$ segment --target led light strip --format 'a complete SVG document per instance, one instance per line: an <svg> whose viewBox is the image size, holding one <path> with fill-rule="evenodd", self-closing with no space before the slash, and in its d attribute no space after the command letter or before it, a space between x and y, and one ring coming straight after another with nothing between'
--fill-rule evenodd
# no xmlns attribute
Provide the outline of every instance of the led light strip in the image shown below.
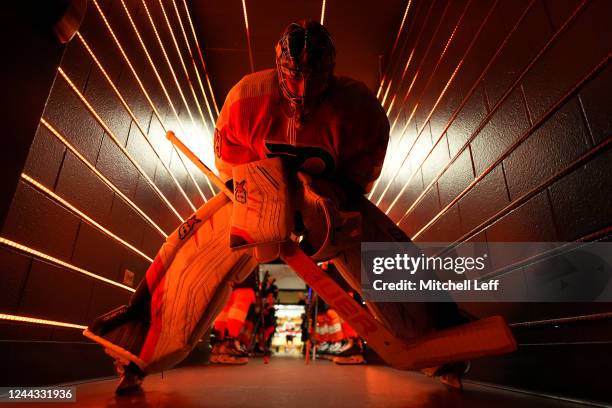
<svg viewBox="0 0 612 408"><path fill-rule="evenodd" d="M596 74L609 63L612 54L609 54L584 77L575 84L536 121L525 131L492 163L466 187L419 230L414 236L419 236L432 225L463 197L471 190L523 143L537 131L553 115L558 112L565 103L572 97ZM507 210L507 213L517 208L564 176L575 170L593 156L612 145L612 139L608 138L555 174L533 188L521 196L516 198L501 211ZM398 221L398 226L422 199L425 194L431 189L432 183L436 183L454 161L469 145L478 131L471 135L457 154L439 173L435 175L431 183L426 186L424 190ZM486 220L487 226L491 225L495 220ZM497 104L501 105L503 99ZM517 79L516 83L521 82ZM506 214L501 214L500 217Z"/></svg>
<svg viewBox="0 0 612 408"><path fill-rule="evenodd" d="M70 323L62 322L51 320L30 317L13 315L0 313L0 320L14 321L21 322L38 324L45 325L78 329L84 330L88 327L86 326Z"/></svg>
<svg viewBox="0 0 612 408"><path fill-rule="evenodd" d="M64 206L76 214L84 220L91 224L107 235L130 249L134 252L150 262L154 260L141 251L116 235L109 230L98 223L64 199L36 180L24 173L21 173L21 178Z"/></svg>
<svg viewBox="0 0 612 408"><path fill-rule="evenodd" d="M445 133L474 92L477 86L488 71L519 25L536 2L532 0L527 6L496 52L490 60L478 78L467 93L460 105L455 111L445 126L439 138L434 145L432 149L439 143ZM466 148L471 141L497 110L520 81L516 80L506 91L497 103L483 119L468 140L460 149L456 155L449 160L441 171L434 178L432 183L436 183L439 178ZM547 49L563 30L567 27L569 23L575 16L576 11L551 38L519 76L520 80L535 62L538 57ZM413 203L400 219L398 223L405 218L412 209L420 202L422 198L430 189L432 184L430 183ZM584 0L578 9L581 9L585 4ZM402 191L404 191L406 186L403 186ZM398 196L394 201L398 202ZM421 167L423 162L417 170Z"/></svg>
<svg viewBox="0 0 612 408"><path fill-rule="evenodd" d="M111 182L73 146L50 124L41 116L40 122L59 140L89 168L93 172L107 185L146 220L165 238L169 235L163 231L157 224L122 192Z"/></svg>
<svg viewBox="0 0 612 408"><path fill-rule="evenodd" d="M196 64L192 51L183 23L176 1L172 0L173 7L176 14L183 37L196 75L200 89L205 101L208 112L210 116L211 123L214 127L215 121L208 98L204 89L202 81L199 72L199 70Z"/></svg>
<svg viewBox="0 0 612 408"><path fill-rule="evenodd" d="M115 43L133 75L140 87L145 97L153 110L155 115L162 124L163 122L161 115L153 103L142 82L136 72L134 68L125 51L118 40L107 19L96 0L92 0L97 10Z"/></svg>
<svg viewBox="0 0 612 408"><path fill-rule="evenodd" d="M427 80L420 94L416 99L417 103L412 112L409 118L406 122L400 134L399 138L400 140L404 137L406 129L410 123L416 111L416 109L435 74L448 49L454 38L455 34L463 19L471 3L471 0L469 0L463 10L451 34L447 40L444 48L442 52L439 56L434 67L431 71ZM419 66L417 70L417 75L423 67L430 50L441 26L441 24L448 11L450 2L446 6L438 24L434 32ZM411 94L412 87L417 78L413 78L411 85L403 98L401 107L394 122L392 129L400 116L402 111L405 111L405 104Z"/></svg>
<svg viewBox="0 0 612 408"><path fill-rule="evenodd" d="M168 130L159 112L150 97L136 71L122 46L111 27L105 15L96 0L92 0L98 12L120 52L138 84L145 97L153 110L154 113L164 128L164 132ZM205 200L206 199L195 179L186 166L185 167L197 189ZM172 107L177 118L177 122L183 133L186 134L183 128L182 123L178 117L170 101L170 106ZM207 177L206 179L210 187L210 182ZM183 161L180 155L178 156ZM175 147L172 148L176 151Z"/></svg>
<svg viewBox="0 0 612 408"><path fill-rule="evenodd" d="M254 72L254 65L251 44L251 39L248 18L246 3L246 0L242 0L242 5L245 25L246 31L248 49L249 53L249 57L251 72Z"/></svg>
<svg viewBox="0 0 612 408"><path fill-rule="evenodd" d="M390 151L390 155L388 159L385 159L387 163L393 163L394 159L397 155L396 151L400 149L403 138L404 133L400 133L402 134L398 137L393 138L393 147L389 149ZM379 177L373 187L367 198L371 200L382 178ZM420 71L417 71L413 77L407 92L410 93L416 81L419 77ZM410 122L412 118L418 107L418 102L413 109L407 121ZM395 126L397 122L401 115L398 115L393 123L390 128L390 133L392 133ZM385 165L383 162L383 171L386 171ZM389 116L390 108L387 113L387 116ZM389 186L387 184L387 189Z"/></svg>
<svg viewBox="0 0 612 408"><path fill-rule="evenodd" d="M395 157L401 157L401 143L405 137L407 128L412 121L420 104L421 99L427 90L450 45L454 39L456 33L464 18L471 3L471 0L469 0L466 4L446 43L444 48L437 60L435 65L418 97L416 98L417 102L414 106L396 142L390 158L391 162L395 161ZM419 73L432 46L433 40L437 34L440 27L439 23L429 43L426 51L420 64L402 101L402 105L391 127L390 133L392 132L403 111L405 111L405 104L419 75ZM427 124L425 121L420 130L417 130L417 136L409 147L405 154L401 164L397 167L393 176L386 186L376 203L377 207L379 205L405 162L408 156L416 144L423 130ZM448 3L440 20L442 21L448 10ZM377 183L370 193L369 198L373 197L373 194L378 185ZM477 36L474 36L471 43L473 45ZM495 6L495 4L489 11L488 17ZM442 93L446 92L447 87L445 87ZM449 80L454 79L454 73ZM387 208L387 215L391 208ZM480 29L485 25L481 24Z"/></svg>
<svg viewBox="0 0 612 408"><path fill-rule="evenodd" d="M394 155L393 153L396 149L399 143L399 138L393 136L393 131L399 118L402 115L397 115L390 128L390 134L393 138L389 141L394 144L390 144L387 150L390 151L389 160L385 159L380 177L377 179L368 195L368 199L372 199L373 195L381 182L383 178L382 175L386 175L388 171L390 160ZM415 45L411 51L403 71L400 83L403 83L406 74L413 59L417 47L420 42L425 27L428 22L434 7L434 2L431 2L420 28L415 41L414 42ZM410 85L411 88L420 72L417 70Z"/></svg>
<svg viewBox="0 0 612 408"><path fill-rule="evenodd" d="M183 0L183 5L187 15L193 38L197 48L200 59L204 72L211 97L216 113L216 115L219 115L219 111L214 94L211 83L206 66L197 37L189 11L189 9L187 5L186 0ZM214 124L216 121L213 121Z"/></svg>
<svg viewBox="0 0 612 408"><path fill-rule="evenodd" d="M127 290L131 292L135 292L135 289L99 275L81 268L39 251L0 236L0 243L7 246L21 251L37 257L51 262L57 265L64 267L73 271L90 277L120 288Z"/></svg>
<svg viewBox="0 0 612 408"><path fill-rule="evenodd" d="M393 176L387 184L376 203L377 207L382 201L382 200L388 191L393 182L401 170L416 143L424 128L424 126L417 132L417 136L411 147L410 147L403 160L397 168ZM432 109L424 122L425 125L431 117L437 106L446 92L456 75L464 60L462 59L447 82L442 92L436 101ZM421 166L419 166L408 178L399 192L384 213L388 215L391 209L397 202L409 184L412 179L417 173ZM421 165L427 160L432 153L437 144L437 142L423 159ZM412 113L410 119L412 116L416 109Z"/></svg>
<svg viewBox="0 0 612 408"><path fill-rule="evenodd" d="M189 116L194 130L198 128L192 114L173 67L158 31L145 0L142 0L141 4L143 5L145 11L156 38L159 46L165 59L177 89ZM137 34L137 35L140 40L140 35L134 22L133 21L128 9L123 0L121 2L134 30ZM162 86L177 120L180 124L180 119L175 108L171 103L168 93L165 91L165 87ZM183 125L179 125L186 135ZM140 41L144 48L144 42ZM208 127L205 122L208 131Z"/></svg>
<svg viewBox="0 0 612 408"><path fill-rule="evenodd" d="M387 116L388 116L390 112L393 108L396 98L396 96L395 94L391 102L387 111Z"/></svg>
<svg viewBox="0 0 612 408"><path fill-rule="evenodd" d="M209 133L212 139L212 133L210 133L210 129L206 121L200 104L198 98L192 85L192 82L186 66L179 46L175 36L167 14L164 6L161 0L158 0L163 15L169 32L177 53L186 78L193 97L207 132ZM179 17L179 23L180 21L180 15Z"/></svg>
<svg viewBox="0 0 612 408"><path fill-rule="evenodd" d="M151 14L145 0L141 0L161 50L163 54L180 95L183 102L186 108L194 129L198 129L193 117L190 109L176 75L160 36ZM187 166L180 152L173 146L174 149L199 193L205 201L207 200L195 178L191 171ZM184 135L188 135L183 126L180 118L172 103L169 95L165 90L161 78L158 74L158 79L165 93L169 103L174 113L180 128L182 129ZM187 74L188 82L201 115L205 127L210 136L212 143L212 135L207 123L204 119L200 106ZM146 48L134 23L125 4L124 5L125 11L140 41L143 48L146 53ZM207 176L204 176L213 195L215 194L214 190ZM184 67L181 54L177 44L177 51ZM175 42L173 31L169 25L170 34ZM149 60L155 72L157 72L152 61L149 56ZM169 129L163 125L166 131ZM167 13L163 10L164 15Z"/></svg>
<svg viewBox="0 0 612 408"><path fill-rule="evenodd" d="M394 53L400 38L407 16L409 10L412 2L412 0L409 0L406 7L396 38L389 57L390 61ZM377 92L377 98L379 97L386 79L387 69L385 69L385 73L382 79ZM389 65L387 63L387 68Z"/></svg>
<svg viewBox="0 0 612 408"><path fill-rule="evenodd" d="M392 84L393 82L393 78L389 83L389 84L381 102L381 105L384 106L386 100ZM388 117L388 114L387 115Z"/></svg>
<svg viewBox="0 0 612 408"><path fill-rule="evenodd" d="M324 25L324 21L326 9L326 0L323 0L322 3L321 15L320 22L321 25Z"/></svg>
<svg viewBox="0 0 612 408"><path fill-rule="evenodd" d="M194 205L176 178L174 174L162 159L157 150L151 141L150 137L145 131L126 101L98 59L81 33L77 31L77 36L105 78L113 90L123 106L158 159L161 164L171 177L177 187L192 209L195 211L195 207Z"/></svg>
<svg viewBox="0 0 612 408"><path fill-rule="evenodd" d="M413 57L414 56L415 48L413 48L410 53L409 57L402 73L401 81L403 81L410 65Z"/></svg>
<svg viewBox="0 0 612 408"><path fill-rule="evenodd" d="M152 179L148 176L144 170L137 162L118 139L114 133L108 126L78 89L61 67L59 67L58 71L62 77L86 107L121 151L136 168L164 202L171 211L176 215L180 222L184 221L183 217L179 213L165 196L154 183Z"/></svg>
<svg viewBox="0 0 612 408"><path fill-rule="evenodd" d="M402 101L403 104L407 101L408 97L410 94L414 85L419 77L420 71L420 67L415 73L410 83L406 94ZM396 145L398 146L402 139L409 124L410 123L415 110L418 105L418 101L412 112L402 130L399 135L396 139L397 139ZM398 121L401 116L401 113L404 109L404 105L402 107L398 113L390 128L390 132L393 132Z"/></svg>

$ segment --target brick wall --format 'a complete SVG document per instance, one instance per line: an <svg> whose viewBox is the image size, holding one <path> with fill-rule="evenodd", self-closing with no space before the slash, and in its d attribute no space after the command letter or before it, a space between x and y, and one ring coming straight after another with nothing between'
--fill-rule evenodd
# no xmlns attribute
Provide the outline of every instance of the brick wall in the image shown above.
<svg viewBox="0 0 612 408"><path fill-rule="evenodd" d="M388 60L379 94L392 126L391 141L383 173L370 198L418 242L490 241L557 241L590 240L609 236L612 225L612 114L610 53L612 33L608 18L612 11L609 1L548 0L492 1L414 1L400 42ZM475 363L472 377L516 387L590 399L604 399L607 385L598 376L605 376L612 361L606 350L612 340L610 329L610 304L476 304L461 306L477 315L503 314L514 326L521 346L515 355ZM519 269L503 279L529 283L528 270ZM588 316L579 323L576 316ZM547 323L536 322L544 319L553 319Z"/></svg>
<svg viewBox="0 0 612 408"><path fill-rule="evenodd" d="M1 233L0 257L3 279L0 288L0 314L31 317L85 326L96 316L128 301L131 291L143 277L150 261L168 234L212 193L208 183L197 169L176 151L165 138L165 130L172 130L190 146L211 146L214 109L183 1L91 0L79 34L67 45ZM112 374L112 365L99 349L80 335L83 329L22 323L0 320L3 367L0 383L7 385L47 384ZM133 282L124 282L126 269L134 273ZM168 28L164 11L172 28ZM174 39L181 54L181 63Z"/></svg>

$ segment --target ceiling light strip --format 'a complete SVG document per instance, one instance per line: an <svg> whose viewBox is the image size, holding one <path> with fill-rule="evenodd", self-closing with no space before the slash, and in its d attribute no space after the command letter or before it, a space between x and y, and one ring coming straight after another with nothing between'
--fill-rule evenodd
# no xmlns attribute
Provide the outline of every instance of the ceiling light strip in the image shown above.
<svg viewBox="0 0 612 408"><path fill-rule="evenodd" d="M368 199L372 200L374 193L383 179L382 175L386 175L389 166L390 160L394 155L395 148L399 142L397 137L394 137L393 131L397 123L401 116L401 111L392 123L390 129L390 144L386 150L391 150L390 154L383 164L383 169L381 173L381 177L378 178L374 184L368 195ZM415 46L412 49L402 73L402 77L399 84L402 84L409 67L413 59L417 47L420 42L420 39L434 7L433 1L430 5L418 32L416 40L414 42ZM418 69L413 78L410 86L411 88L419 74Z"/></svg>
<svg viewBox="0 0 612 408"><path fill-rule="evenodd" d="M320 22L321 25L324 25L325 14L326 10L326 0L323 0L322 3L321 13Z"/></svg>
<svg viewBox="0 0 612 408"><path fill-rule="evenodd" d="M21 173L21 178L33 186L77 215L82 219L89 223L111 238L128 248L148 261L152 263L153 259L126 241L119 237L84 213L73 205L39 182L25 173Z"/></svg>
<svg viewBox="0 0 612 408"><path fill-rule="evenodd" d="M383 108L385 103L389 92L392 84L393 82L393 78L389 83L385 93L384 94L382 101L381 102L381 106L382 104ZM388 114L387 115L388 117Z"/></svg>
<svg viewBox="0 0 612 408"><path fill-rule="evenodd" d="M83 330L87 328L87 326L80 325L71 323L62 322L51 320L30 317L22 316L0 313L0 320L4 320L45 325L61 327L78 329Z"/></svg>
<svg viewBox="0 0 612 408"><path fill-rule="evenodd" d="M249 26L247 9L246 4L246 0L242 0L242 5L245 25L247 40L247 42L249 57L251 72L254 72L254 66L252 50L251 43L250 29Z"/></svg>
<svg viewBox="0 0 612 408"><path fill-rule="evenodd" d="M195 121L188 103L179 82L172 63L171 63L165 47L162 41L154 21L147 5L146 0L142 0L141 4L143 5L145 11L158 43L169 69L177 90L187 111L189 117L194 130L198 130L198 127ZM125 3L124 0L120 0L133 28L139 38L141 37ZM172 108L179 123L180 119L172 104ZM164 87L162 86L167 97L169 100L169 96ZM181 128L185 133L185 130L181 124ZM204 123L208 131L208 127L206 123ZM142 42L143 48L144 46L144 42Z"/></svg>
<svg viewBox="0 0 612 408"><path fill-rule="evenodd" d="M77 96L90 112L117 146L128 159L151 186L166 205L177 217L181 223L185 220L183 218L180 214L147 174L134 158L117 138L113 131L108 126L104 120L98 114L93 107L63 70L60 66L58 71L62 77Z"/></svg>
<svg viewBox="0 0 612 408"><path fill-rule="evenodd" d="M212 112L210 104L204 88L194 56L187 36L179 9L175 0L171 0L173 5L174 10L176 14L185 43L194 69L201 92L204 98L205 103L210 117L211 123L214 127L216 121Z"/></svg>
<svg viewBox="0 0 612 408"><path fill-rule="evenodd" d="M197 127L190 109L173 67L160 36L152 16L145 0L141 0L144 8L160 48L161 49L175 84L180 94L194 129L197 130ZM156 73L159 82L164 92L183 134L189 137L189 134L185 130L170 97L163 84L163 82L156 69L152 59L148 57L152 68ZM172 146L196 188L206 202L206 197L203 192L190 169L187 166L180 153L175 146ZM128 8L124 5L124 9L136 34L139 39L145 53L149 56L147 49L140 36L140 33L130 14ZM212 144L212 135L205 120L204 120L204 125L210 135ZM208 176L204 176L210 188L210 180L208 180ZM213 196L215 191L211 189ZM171 29L169 33L173 34Z"/></svg>
<svg viewBox="0 0 612 408"><path fill-rule="evenodd" d="M152 109L155 115L164 128L164 132L168 130L165 123L144 86L134 67L114 32L101 8L96 0L92 0L98 12L125 61L137 82L140 88ZM177 122L183 133L184 131L182 124L170 100L169 103L177 118ZM195 181L191 173L188 169L187 171L192 180L196 185L196 187L204 199L206 200L199 186ZM176 152L176 149L173 145L173 148ZM170 97L166 94L167 98Z"/></svg>
<svg viewBox="0 0 612 408"><path fill-rule="evenodd" d="M408 12L411 6L412 0L409 0L406 7L404 14L402 18L401 23L389 56L389 61L391 62L400 37L407 17ZM388 63L384 74L378 89L376 96L380 97L384 83L385 83L389 65Z"/></svg>
<svg viewBox="0 0 612 408"><path fill-rule="evenodd" d="M0 236L0 244L9 247L50 262L56 265L64 267L70 270L84 275L131 292L135 292L135 289L120 283L96 274L44 253L29 247Z"/></svg>
<svg viewBox="0 0 612 408"><path fill-rule="evenodd" d="M155 106L149 95L146 90L140 78L136 72L133 66L126 53L111 27L107 19L99 5L96 0L92 0L92 1L96 8L112 38L119 50L129 68L143 93L145 97L152 109L155 115L165 128L163 119L160 113Z"/></svg>
<svg viewBox="0 0 612 408"><path fill-rule="evenodd" d="M466 4L449 37L446 42L443 50L437 59L436 63L416 100L417 101L404 125L393 150L390 158L392 162L398 157L402 157L401 150L401 143L405 137L407 128L412 121L420 104L421 99L427 90L450 45L455 37L456 32L461 24L471 3L471 0L466 3ZM391 129L393 129L398 119L405 110L407 100L410 95L419 73L424 63L439 29L442 21L448 10L448 3L437 27L429 43L426 51L414 77L404 97L400 108ZM426 124L425 122L420 131L417 130L416 136L406 152L403 156L402 164L396 168L395 172L376 202L378 206L384 197L408 156L416 144ZM455 77L451 74L451 80ZM485 24L481 24L481 28ZM473 38L472 44L475 42ZM391 211L388 207L387 211Z"/></svg>
<svg viewBox="0 0 612 408"><path fill-rule="evenodd" d="M179 190L190 206L195 212L195 207L194 205L176 178L174 174L166 164L153 144L150 137L144 129L124 98L114 83L81 33L77 31L77 36L105 78L113 90L128 114L146 141L149 145L161 164L171 177Z"/></svg>
<svg viewBox="0 0 612 408"><path fill-rule="evenodd" d="M387 116L392 109L394 105L396 99L396 95L394 95L394 96L387 111Z"/></svg>
<svg viewBox="0 0 612 408"><path fill-rule="evenodd" d="M59 140L83 163L105 183L110 188L126 202L131 207L140 215L165 238L168 236L152 219L123 193L92 164L65 138L43 117L41 117L40 122Z"/></svg>
<svg viewBox="0 0 612 408"><path fill-rule="evenodd" d="M429 153L428 156L435 147L442 139L445 133L474 92L477 86L493 64L501 52L504 47L530 10L535 3L535 0L532 0L527 6L519 18L514 26L507 35L498 49L481 73L478 79L474 83L463 99L461 103L450 117L439 137ZM468 139L471 140L480 129L497 110L502 103L519 81L515 81L502 97L481 122L473 135ZM541 50L539 54L549 47L553 41L573 17L574 13L560 30L553 35L545 47ZM465 147L465 144L455 156L443 167L448 168L463 151ZM407 187L406 182L400 191L393 201L393 205L397 202ZM519 78L523 77L529 68L535 62L534 58L527 69L522 72ZM412 178L424 163L426 157L416 170L411 174L410 179ZM427 186L424 190L428 191L430 186ZM474 36L473 43L478 36ZM416 197L418 201L422 198ZM583 6L583 2L579 8Z"/></svg>
<svg viewBox="0 0 612 408"><path fill-rule="evenodd" d="M192 19L187 5L186 0L183 0L183 5L187 15L188 20L191 30L194 41L196 45L202 66L206 79L209 91L215 110L217 116L219 115L219 111L214 94L211 83L203 56L197 37L194 27ZM217 122L215 120L213 123Z"/></svg>
<svg viewBox="0 0 612 408"><path fill-rule="evenodd" d="M432 46L444 19L449 9L450 3L447 3L434 32L429 42L414 78L413 78L409 87L403 98L401 106L398 112L392 128L393 129L402 112L405 112L406 103L416 82L416 78L423 67L426 61ZM454 33L461 22L471 1L468 1L451 34L447 40L445 49L438 58L435 67L430 72L429 76L425 84L422 88L421 94L416 98L417 104L418 104L430 83L446 52L448 44L451 42L454 37ZM405 132L412 119L406 120L406 122L398 138L398 147L405 134ZM396 151L393 156L397 156Z"/></svg>
<svg viewBox="0 0 612 408"><path fill-rule="evenodd" d="M171 24L162 1L158 0L165 21L177 54L178 54L181 65L189 87L203 123L212 140L212 134L205 118L198 98L192 85L192 81L183 58L181 50L179 46ZM179 21L179 24L182 28L182 24L180 21L180 14L178 17Z"/></svg>

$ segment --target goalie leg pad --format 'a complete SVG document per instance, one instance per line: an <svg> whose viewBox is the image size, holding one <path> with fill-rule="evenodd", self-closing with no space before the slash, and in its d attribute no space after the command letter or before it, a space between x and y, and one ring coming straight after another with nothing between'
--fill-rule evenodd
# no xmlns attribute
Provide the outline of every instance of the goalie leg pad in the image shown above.
<svg viewBox="0 0 612 408"><path fill-rule="evenodd" d="M256 262L249 250L229 250L229 222L231 211L231 201L223 195L218 195L201 207L195 214L168 237L130 302L126 321L107 326L109 330L93 325L83 333L113 352L134 363L147 374L170 368L186 357L223 307L230 295L232 282L239 281L256 267ZM140 340L133 342L137 336Z"/></svg>

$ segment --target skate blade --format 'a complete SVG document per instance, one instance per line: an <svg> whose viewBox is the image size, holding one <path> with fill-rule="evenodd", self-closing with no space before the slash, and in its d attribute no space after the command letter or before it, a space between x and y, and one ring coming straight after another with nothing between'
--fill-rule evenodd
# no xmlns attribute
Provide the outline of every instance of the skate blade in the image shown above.
<svg viewBox="0 0 612 408"><path fill-rule="evenodd" d="M333 358L332 360L335 364L344 365L353 365L362 364L366 363L362 355L357 355L355 356L338 356Z"/></svg>
<svg viewBox="0 0 612 408"><path fill-rule="evenodd" d="M120 361L125 361L132 362L138 366L141 370L145 371L146 363L142 360L132 353L121 347L95 334L88 329L83 330L83 335L88 338L101 345L104 349L107 354L116 359Z"/></svg>
<svg viewBox="0 0 612 408"><path fill-rule="evenodd" d="M463 391L463 384L459 375L455 374L447 374L439 376L439 381L443 384L457 391Z"/></svg>

